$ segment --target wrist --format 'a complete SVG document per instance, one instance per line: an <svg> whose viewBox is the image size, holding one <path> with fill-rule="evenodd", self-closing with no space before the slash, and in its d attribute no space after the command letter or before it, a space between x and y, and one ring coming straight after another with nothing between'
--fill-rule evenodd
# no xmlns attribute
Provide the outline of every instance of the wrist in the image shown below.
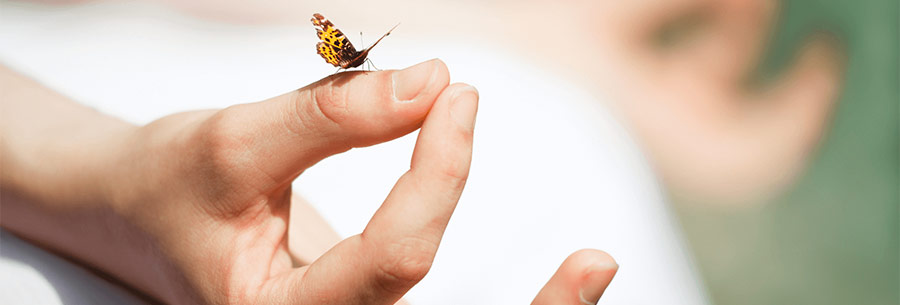
<svg viewBox="0 0 900 305"><path fill-rule="evenodd" d="M157 211L136 209L142 203L155 203L151 189L164 194L170 187L152 183L166 180L164 170L175 165L155 162L151 152L140 152L145 147L157 148L156 152L167 149L148 127L138 127L79 104L0 64L0 155L0 197L0 226L34 243L113 276L159 299L173 303L183 281L161 241L167 235L155 228L164 227L158 223L172 220Z"/></svg>
<svg viewBox="0 0 900 305"><path fill-rule="evenodd" d="M13 165L4 168L3 192L3 227L45 248L62 254L122 281L157 299L172 301L170 293L177 289L179 273L159 247L159 234L146 225L154 215L134 209L141 203L133 199L150 194L136 191L145 188L140 184L152 171L138 169L147 163L134 154L144 142L142 128L122 122L107 121L96 124L83 133L95 133L94 137L85 137L72 133L68 136L44 141L53 145L43 146L44 156L53 154L57 151L70 157L41 163L32 161L17 162L25 158L16 158ZM11 179L7 179L7 170L11 166ZM152 199L144 198L144 204Z"/></svg>
<svg viewBox="0 0 900 305"><path fill-rule="evenodd" d="M116 164L121 158L122 145L121 140L125 134L133 130L135 126L122 122L103 122L90 128L78 127L82 130L41 138L33 137L28 140L36 143L19 147L4 147L4 160L3 188L17 192L27 198L40 201L42 205L53 208L64 209L76 209L103 206L111 203L108 197L108 188L112 186L110 178L116 170Z"/></svg>

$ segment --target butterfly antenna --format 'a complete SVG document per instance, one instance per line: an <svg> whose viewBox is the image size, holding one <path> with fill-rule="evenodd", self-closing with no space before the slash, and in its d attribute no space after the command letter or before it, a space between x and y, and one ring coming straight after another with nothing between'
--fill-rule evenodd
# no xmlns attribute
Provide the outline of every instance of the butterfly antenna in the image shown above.
<svg viewBox="0 0 900 305"><path fill-rule="evenodd" d="M365 52L369 51L371 49L376 45L384 38L391 34L392 31L397 28L400 24L399 22L398 24L393 27L386 33L374 43L369 47L365 49Z"/></svg>
<svg viewBox="0 0 900 305"><path fill-rule="evenodd" d="M363 40L363 35L362 31L359 32L360 38L360 45L365 45L364 41Z"/></svg>

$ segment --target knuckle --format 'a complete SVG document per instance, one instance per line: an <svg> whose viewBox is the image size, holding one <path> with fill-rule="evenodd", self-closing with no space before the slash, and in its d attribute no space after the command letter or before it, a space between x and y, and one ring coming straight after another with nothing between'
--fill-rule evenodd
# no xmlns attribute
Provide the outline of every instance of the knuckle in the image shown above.
<svg viewBox="0 0 900 305"><path fill-rule="evenodd" d="M233 186L240 184L241 177L245 177L251 167L249 152L247 146L252 141L250 134L241 130L236 118L236 111L231 108L226 108L214 114L204 121L196 133L188 139L185 145L191 161L189 166L185 166L186 176L193 177L198 180L196 185L200 188L199 193L209 198L219 199L224 198L234 191Z"/></svg>
<svg viewBox="0 0 900 305"><path fill-rule="evenodd" d="M244 134L235 130L236 125L232 120L232 108L227 108L220 111L207 120L198 140L202 144L203 150L199 155L209 164L220 169L226 169L234 167L238 156L243 149L247 140Z"/></svg>
<svg viewBox="0 0 900 305"><path fill-rule="evenodd" d="M437 179L444 185L453 190L459 190L463 189L467 181L468 175L468 167L459 164L451 163L438 168L437 173Z"/></svg>
<svg viewBox="0 0 900 305"><path fill-rule="evenodd" d="M336 86L331 83L327 83L309 91L308 101L313 111L317 113L328 122L338 125L342 125L342 123L347 122L350 115L348 104L349 99L347 90Z"/></svg>
<svg viewBox="0 0 900 305"><path fill-rule="evenodd" d="M404 291L410 288L424 278L430 270L438 246L433 242L421 238L407 237L391 243L384 249L383 256L385 257L378 266L380 275L379 282L388 290Z"/></svg>

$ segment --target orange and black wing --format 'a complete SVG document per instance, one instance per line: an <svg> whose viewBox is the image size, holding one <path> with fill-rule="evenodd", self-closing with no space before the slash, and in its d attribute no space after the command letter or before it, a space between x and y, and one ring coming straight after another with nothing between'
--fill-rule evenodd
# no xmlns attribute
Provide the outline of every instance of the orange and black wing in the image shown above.
<svg viewBox="0 0 900 305"><path fill-rule="evenodd" d="M327 63L331 64L335 66L340 66L339 56L340 56L338 51L335 51L334 47L324 42L320 42L316 44L317 53L325 59Z"/></svg>
<svg viewBox="0 0 900 305"><path fill-rule="evenodd" d="M357 52L356 50L344 34L334 26L332 22L320 14L316 13L311 20L316 29L318 37L320 41L316 46L318 54L324 58L328 63L339 67L341 60L345 61L350 57L354 56Z"/></svg>

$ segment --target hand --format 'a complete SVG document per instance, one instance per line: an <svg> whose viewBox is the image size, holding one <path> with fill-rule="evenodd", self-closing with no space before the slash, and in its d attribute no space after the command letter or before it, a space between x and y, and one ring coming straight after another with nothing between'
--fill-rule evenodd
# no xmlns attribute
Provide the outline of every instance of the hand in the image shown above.
<svg viewBox="0 0 900 305"><path fill-rule="evenodd" d="M217 111L178 114L158 120L139 131L137 138L124 172L156 172L137 189L120 196L124 211L141 230L150 233L165 256L162 260L174 266L174 281L161 281L191 287L180 295L166 295L179 287L157 287L150 293L170 303L329 304L393 304L427 273L468 174L478 92L464 84L448 85L449 74L441 61L429 61L402 71L340 73L292 93L255 104L240 105ZM299 199L291 194L291 182L308 167L332 154L393 139L413 131L422 126L409 171L399 181L361 234L345 239L307 266L293 268L286 242L290 206Z"/></svg>
<svg viewBox="0 0 900 305"><path fill-rule="evenodd" d="M401 71L351 72L333 75L307 87L260 103L233 106L219 111L200 111L171 115L137 129L74 105L29 81L16 77L4 78L9 94L5 99L4 151L10 152L3 165L3 226L26 238L106 272L154 298L167 303L256 304L393 304L427 273L466 180L471 157L472 137L478 96L474 88L461 84L448 85L449 75L442 61L429 61ZM291 182L307 168L329 155L397 138L422 126L409 171L403 175L363 232L338 243L324 253L298 257L296 269L287 248L287 225L292 221L322 222L316 216L290 219L290 207L309 209L291 190ZM586 249L572 255L537 296L534 304L596 302L616 271L616 264L606 253ZM54 126L59 138L48 143L62 143L63 150L41 140L38 126ZM50 116L29 118L46 108L30 109L31 105L52 105ZM320 230L324 236L334 236L332 231Z"/></svg>
<svg viewBox="0 0 900 305"><path fill-rule="evenodd" d="M55 128L61 133L84 128L92 131L86 136L67 136L81 140L51 148L43 141L32 141L40 135L22 136L40 124L12 120L4 151L12 151L10 160L28 160L31 155L62 149L50 159L80 157L48 170L30 162L4 163L4 195L17 194L25 200L3 200L3 227L106 272L165 303L263 304L284 303L311 304L394 303L427 272L442 234L465 183L468 172L477 99L476 90L463 84L448 85L449 75L444 63L434 60L400 71L338 73L302 89L258 103L239 105L216 111L199 111L171 115L139 128L110 124L112 129L91 128L96 118L71 120L78 128ZM399 137L423 126L409 172L403 176L362 234L346 239L311 264L295 269L287 248L287 230L292 202L291 182L307 168L329 155ZM53 95L46 104L65 104L55 95L12 90L35 85L13 77L9 89L10 113L24 113L30 102L41 103L43 95ZM67 112L86 117L97 114L63 111L55 121L68 121ZM113 139L88 141L82 139L103 138L114 133ZM68 178L56 178L53 172L66 173ZM40 111L27 115L38 121Z"/></svg>

